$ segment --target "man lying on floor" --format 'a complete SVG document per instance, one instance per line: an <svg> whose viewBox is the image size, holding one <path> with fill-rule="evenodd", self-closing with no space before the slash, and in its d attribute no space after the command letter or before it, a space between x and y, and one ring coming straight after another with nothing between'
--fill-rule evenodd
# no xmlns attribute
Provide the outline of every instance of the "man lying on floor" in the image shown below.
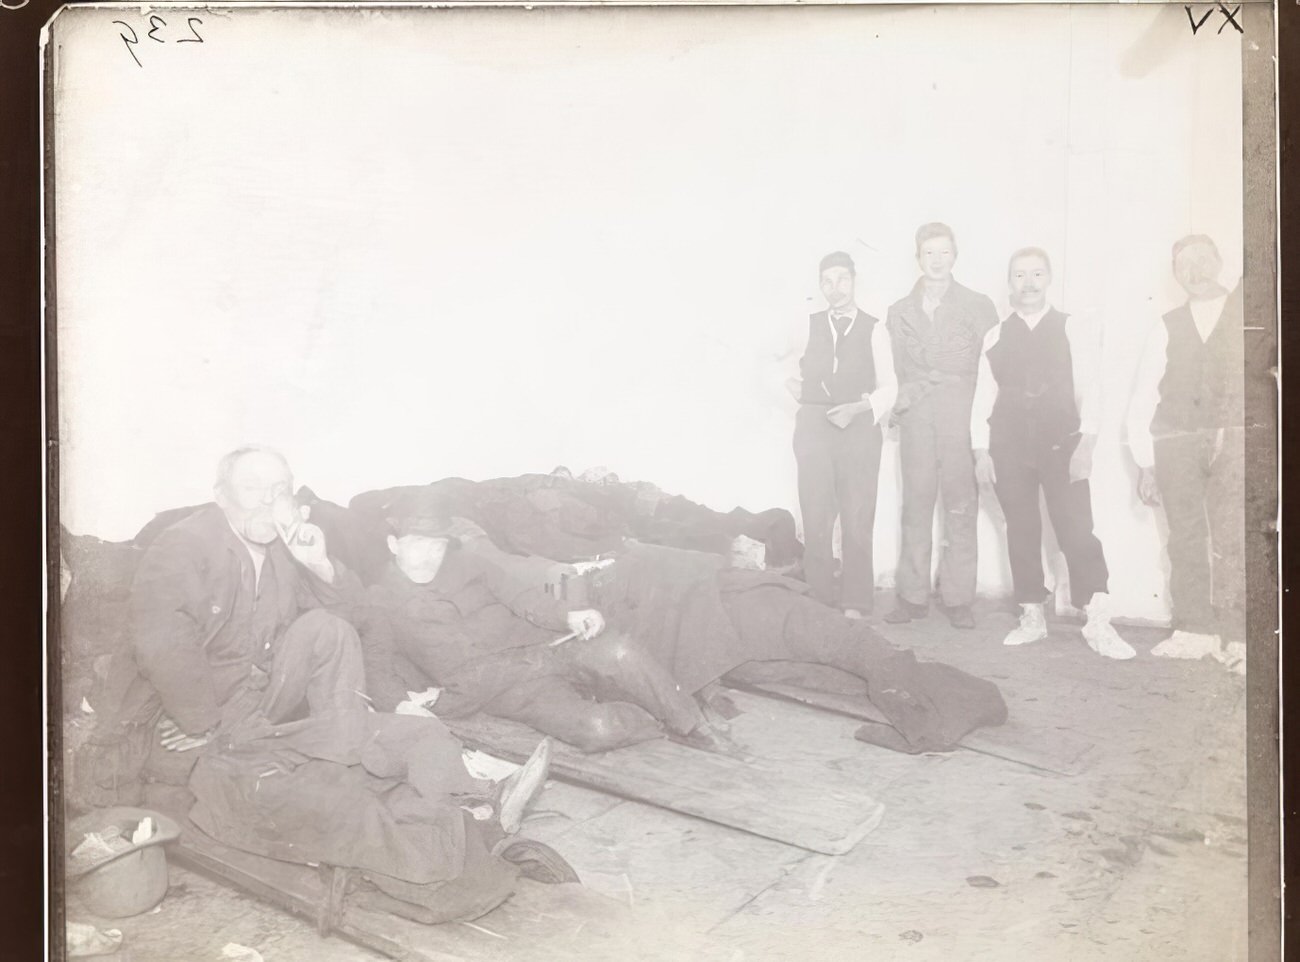
<svg viewBox="0 0 1300 962"><path fill-rule="evenodd" d="M367 704L362 654L355 629L323 606L340 603L360 585L328 555L322 531L302 518L290 495L292 478L283 456L269 450L245 447L221 459L215 502L164 531L141 559L131 590L127 649L117 653L105 690L94 699L98 728L81 761L90 768L77 780L96 804L127 803L150 754L184 754L191 763L187 785L195 800L188 817L200 829L224 844L275 859L356 869L401 911L428 922L477 917L499 904L513 892L520 859L538 859L538 847L507 838L518 827L523 807L544 782L549 745L544 744L514 783L497 788L467 772L459 742L435 719L373 712Z"/></svg>
<svg viewBox="0 0 1300 962"><path fill-rule="evenodd" d="M763 543L768 567L790 567L802 559L803 547L797 539L793 514L784 509L772 508L756 513L739 508L724 513L667 493L646 482L621 482L611 475L598 481L575 479L565 468L558 468L549 475L531 474L475 482L454 476L426 485L404 486L364 492L351 499L346 508L319 499L307 488L299 490L299 501L313 505L312 517L327 533L337 552L369 584L381 575L390 558L382 542L395 506L412 495L430 491L443 499L449 514L475 522L505 551L569 562L617 550L629 536L641 542L725 554L738 535ZM140 537L148 539L148 525Z"/></svg>
<svg viewBox="0 0 1300 962"><path fill-rule="evenodd" d="M706 719L692 695L680 688L667 669L625 633L607 630L600 612L560 601L544 590L551 561L503 553L474 523L444 513L440 498L417 497L417 504L392 523L394 532L387 540L393 557L386 573L367 593L368 605L353 607L347 614L360 631L372 699L382 710L393 710L437 680L436 714L452 718L480 711L519 721L587 751L604 751L660 736L664 728L679 740L705 748L731 750Z"/></svg>
<svg viewBox="0 0 1300 962"><path fill-rule="evenodd" d="M389 708L429 684L441 689L433 710L450 718L478 711L516 720L589 751L611 749L668 733L703 747L727 747L692 696L738 666L752 661L796 661L831 665L867 681L869 698L894 727L872 726L858 736L907 752L949 750L974 727L1002 724L1007 709L995 685L943 664L918 662L911 652L894 647L872 629L809 597L805 584L773 573L732 568L719 555L627 542L604 580L595 582L590 606L560 601L544 591L550 560L504 553L474 524L449 516L437 492L416 490L398 508L388 543L394 560L385 576L368 591L369 608L354 611L368 660L371 690L380 708Z"/></svg>

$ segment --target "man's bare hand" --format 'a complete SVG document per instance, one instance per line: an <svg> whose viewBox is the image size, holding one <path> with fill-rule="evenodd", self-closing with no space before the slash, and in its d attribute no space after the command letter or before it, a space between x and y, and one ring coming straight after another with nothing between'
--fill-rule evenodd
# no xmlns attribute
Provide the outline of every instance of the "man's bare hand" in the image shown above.
<svg viewBox="0 0 1300 962"><path fill-rule="evenodd" d="M1157 507L1160 503L1159 489L1157 484L1154 467L1140 467L1139 472L1137 492L1142 503L1150 507Z"/></svg>
<svg viewBox="0 0 1300 962"><path fill-rule="evenodd" d="M179 728L176 723L169 718L165 716L159 720L157 727L163 748L168 751L181 752L189 751L201 747L209 742L213 736L212 731L193 736L187 734Z"/></svg>
<svg viewBox="0 0 1300 962"><path fill-rule="evenodd" d="M975 463L975 473L977 484L984 486L993 486L996 482L996 474L992 458L987 449L976 449L974 453Z"/></svg>
<svg viewBox="0 0 1300 962"><path fill-rule="evenodd" d="M598 636L605 629L605 621L600 612L594 609L571 611L567 616L567 622L571 631L577 633L578 637L584 640Z"/></svg>
<svg viewBox="0 0 1300 962"><path fill-rule="evenodd" d="M797 377L790 377L785 380L784 385L788 393L797 401L801 396L802 390L802 380Z"/></svg>
<svg viewBox="0 0 1300 962"><path fill-rule="evenodd" d="M1086 480L1090 477L1093 453L1096 436L1084 434L1080 439L1070 459L1069 466L1069 480L1073 483Z"/></svg>
<svg viewBox="0 0 1300 962"><path fill-rule="evenodd" d="M297 561L315 572L326 581L333 581L333 566L328 557L325 535L321 528L309 522L310 509L307 505L299 508L300 518L290 529L280 528L281 538Z"/></svg>
<svg viewBox="0 0 1300 962"><path fill-rule="evenodd" d="M863 413L871 410L870 402L865 401L851 402L834 406L828 409L826 415L828 420L837 427L842 429L847 427L856 417Z"/></svg>

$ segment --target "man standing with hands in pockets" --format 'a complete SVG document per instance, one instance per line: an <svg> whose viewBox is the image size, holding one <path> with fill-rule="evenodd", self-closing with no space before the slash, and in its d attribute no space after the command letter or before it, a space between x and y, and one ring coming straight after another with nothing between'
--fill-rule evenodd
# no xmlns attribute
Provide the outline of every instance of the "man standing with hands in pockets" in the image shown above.
<svg viewBox="0 0 1300 962"><path fill-rule="evenodd" d="M841 608L849 618L862 618L872 610L874 585L873 548L872 542L882 440L881 421L892 406L898 390L890 341L886 327L857 307L855 300L856 270L850 255L840 250L823 256L819 266L820 288L829 309L810 315L807 346L800 362L800 376L788 385L799 402L794 437L800 505L805 537L804 575L815 599ZM832 539L836 518L840 520L842 566L838 597L834 584Z"/></svg>

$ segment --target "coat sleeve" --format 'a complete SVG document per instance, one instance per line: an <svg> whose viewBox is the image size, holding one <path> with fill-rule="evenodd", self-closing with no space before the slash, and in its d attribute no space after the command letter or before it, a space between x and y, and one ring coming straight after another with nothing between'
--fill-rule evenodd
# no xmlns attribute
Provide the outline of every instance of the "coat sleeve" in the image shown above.
<svg viewBox="0 0 1300 962"><path fill-rule="evenodd" d="M979 295L977 303L973 312L975 329L981 341L985 339L989 331L998 325L999 319L995 305L991 298L986 295Z"/></svg>
<svg viewBox="0 0 1300 962"><path fill-rule="evenodd" d="M171 529L160 535L142 559L131 590L130 603L131 646L139 671L157 690L167 715L187 734L200 734L216 726L220 720L220 707L204 650L199 610L206 595L201 548L188 533Z"/></svg>
<svg viewBox="0 0 1300 962"><path fill-rule="evenodd" d="M477 576L488 589L496 600L510 608L516 615L539 627L560 631L568 630L567 615L576 608L549 595L545 590L546 576L553 563L545 559L512 555L500 550L487 539L475 539L462 547L472 559Z"/></svg>
<svg viewBox="0 0 1300 962"><path fill-rule="evenodd" d="M871 340L875 373L875 389L864 397L870 405L873 413L874 423L879 424L895 405L899 394L899 387L890 334L886 326L878 323L871 333Z"/></svg>
<svg viewBox="0 0 1300 962"><path fill-rule="evenodd" d="M807 372L806 368L808 348L812 341L815 322L815 315L809 318L808 326L803 348L797 350L798 357L797 368L797 375L801 382L807 379Z"/></svg>
<svg viewBox="0 0 1300 962"><path fill-rule="evenodd" d="M979 357L976 384L972 403L970 427L972 450L987 450L990 442L990 430L989 421L996 403L998 387L988 359L988 352L995 346L999 339L1000 325L992 327L985 336L982 350Z"/></svg>
<svg viewBox="0 0 1300 962"><path fill-rule="evenodd" d="M1166 370L1168 334L1165 324L1158 320L1148 334L1138 367L1126 415L1126 434L1134 461L1141 469L1154 466L1154 443L1151 427L1160 399L1159 389Z"/></svg>
<svg viewBox="0 0 1300 962"><path fill-rule="evenodd" d="M887 311L885 325L890 337L890 350L895 365L896 379L900 387L899 396L903 401L902 407L908 407L914 393L913 385L925 378L925 371L920 369L915 359L922 352L914 332L909 329L904 320L899 304L893 304Z"/></svg>
<svg viewBox="0 0 1300 962"><path fill-rule="evenodd" d="M290 557L290 563L296 576L295 587L296 602L300 612L320 607L327 608L336 608L340 606L359 604L363 601L364 589L358 576L339 560L331 555L330 560L334 570L334 582L327 582Z"/></svg>

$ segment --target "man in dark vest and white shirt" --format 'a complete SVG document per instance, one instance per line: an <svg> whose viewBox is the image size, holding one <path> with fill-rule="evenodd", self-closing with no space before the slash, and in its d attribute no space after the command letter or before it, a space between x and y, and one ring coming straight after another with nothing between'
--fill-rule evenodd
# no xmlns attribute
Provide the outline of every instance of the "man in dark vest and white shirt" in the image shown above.
<svg viewBox="0 0 1300 962"><path fill-rule="evenodd" d="M1043 494L1056 537L1067 563L1072 604L1088 614L1082 635L1092 649L1107 658L1132 658L1136 652L1114 631L1105 608L1109 574L1101 543L1094 534L1089 477L1100 412L1100 337L1092 325L1054 309L1046 296L1052 279L1048 253L1038 248L1024 248L1011 257L1008 274L1012 313L985 337L972 409L971 434L978 482L993 485L1005 517L1014 596L1022 609L1020 624L1005 637L1005 645L1032 643L1048 636L1043 602L1050 596L1044 580L1039 494Z"/></svg>
<svg viewBox="0 0 1300 962"><path fill-rule="evenodd" d="M1189 299L1152 326L1139 366L1126 424L1130 449L1139 469L1138 494L1152 508L1163 502L1167 519L1173 635L1152 649L1154 655L1183 658L1216 657L1234 670L1244 672L1244 449L1243 298L1240 284L1230 292L1220 283L1223 261L1211 237L1191 234L1173 246L1173 274Z"/></svg>
<svg viewBox="0 0 1300 962"><path fill-rule="evenodd" d="M800 361L800 377L789 385L799 402L794 438L800 504L805 536L804 572L813 596L827 605L839 606L849 618L862 618L872 609L874 588L873 533L882 438L880 421L892 407L898 389L888 331L875 318L859 309L855 301L856 268L849 254L838 250L821 258L820 287L829 309L810 315L807 347ZM841 578L837 597L834 580L833 533L837 516L841 526Z"/></svg>
<svg viewBox="0 0 1300 962"><path fill-rule="evenodd" d="M939 565L939 586L946 615L955 628L974 628L972 609L976 585L978 496L971 455L970 414L980 354L986 333L999 322L992 299L963 286L951 276L958 250L950 227L939 222L922 225L916 232L916 256L922 272L910 294L889 307L887 322L893 344L900 388L893 418L899 423L902 476L902 522L895 608L885 616L885 622L902 623L925 616L932 587L932 543L936 500L942 492L943 526Z"/></svg>

